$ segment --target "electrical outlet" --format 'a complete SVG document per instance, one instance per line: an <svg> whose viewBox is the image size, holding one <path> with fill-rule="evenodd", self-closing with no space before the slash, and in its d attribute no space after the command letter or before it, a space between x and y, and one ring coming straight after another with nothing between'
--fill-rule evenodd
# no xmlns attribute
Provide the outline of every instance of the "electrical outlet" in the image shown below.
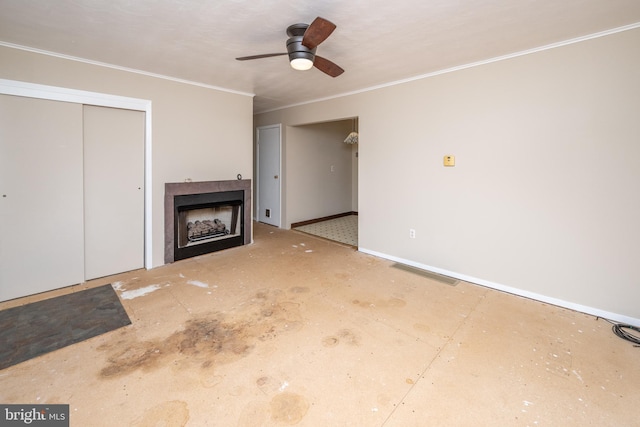
<svg viewBox="0 0 640 427"><path fill-rule="evenodd" d="M417 238L416 237L416 233L415 229L410 229L409 232L409 237L413 239Z"/></svg>

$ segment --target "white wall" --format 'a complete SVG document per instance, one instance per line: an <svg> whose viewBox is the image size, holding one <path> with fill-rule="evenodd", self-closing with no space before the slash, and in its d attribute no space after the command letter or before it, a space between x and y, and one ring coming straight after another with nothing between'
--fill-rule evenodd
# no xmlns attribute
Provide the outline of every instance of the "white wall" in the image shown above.
<svg viewBox="0 0 640 427"><path fill-rule="evenodd" d="M253 173L252 132L252 97L110 68L0 46L0 78L135 98L152 100L152 236L153 266L164 264L164 183L169 182L223 180L236 179L236 174L241 173L245 179L252 179ZM118 164L113 164L113 170L117 173Z"/></svg>
<svg viewBox="0 0 640 427"><path fill-rule="evenodd" d="M359 250L534 298L633 323L640 323L640 294L637 244L640 240L640 103L640 29L624 32L350 96L262 114L255 117L256 125L279 123L290 125L359 116ZM442 167L443 155L456 155L456 167ZM409 239L409 228L416 229L417 239Z"/></svg>
<svg viewBox="0 0 640 427"><path fill-rule="evenodd" d="M286 198L286 229L293 223L352 211L352 147L343 142L351 129L350 121L337 121L326 123L291 127L287 129L287 145L285 166Z"/></svg>

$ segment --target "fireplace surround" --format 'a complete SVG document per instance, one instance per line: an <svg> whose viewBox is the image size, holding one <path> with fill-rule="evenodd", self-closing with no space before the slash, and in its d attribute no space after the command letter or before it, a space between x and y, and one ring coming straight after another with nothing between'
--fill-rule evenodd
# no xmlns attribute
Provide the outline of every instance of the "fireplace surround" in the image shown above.
<svg viewBox="0 0 640 427"><path fill-rule="evenodd" d="M165 183L165 263L170 263L183 259L251 243L251 180L230 180L228 181L217 181L170 183Z"/></svg>

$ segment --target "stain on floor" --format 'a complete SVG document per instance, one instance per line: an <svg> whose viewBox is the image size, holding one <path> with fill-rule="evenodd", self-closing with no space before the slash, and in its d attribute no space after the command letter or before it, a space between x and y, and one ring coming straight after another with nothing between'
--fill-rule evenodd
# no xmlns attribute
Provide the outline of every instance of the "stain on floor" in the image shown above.
<svg viewBox="0 0 640 427"><path fill-rule="evenodd" d="M366 301L362 301L358 299L352 300L352 304L364 308L398 308L406 306L406 301L399 298L392 297L385 300L377 300L374 302Z"/></svg>
<svg viewBox="0 0 640 427"><path fill-rule="evenodd" d="M294 393L286 392L275 395L270 403L271 413L271 417L273 421L285 424L292 425L299 423L305 415L309 408L309 404L303 396Z"/></svg>
<svg viewBox="0 0 640 427"><path fill-rule="evenodd" d="M107 353L107 364L99 373L102 378L116 377L130 374L139 369L145 371L153 370L171 361L175 364L197 364L203 369L213 368L216 364L229 363L249 355L258 343L272 340L282 334L301 329L303 324L298 302L282 300L282 293L274 291L259 291L248 308L238 313L228 313L214 312L197 316L187 321L184 327L164 338L144 341L137 341L133 333L124 332L120 338L101 345L97 349Z"/></svg>
<svg viewBox="0 0 640 427"><path fill-rule="evenodd" d="M158 427L162 426L181 427L185 427L190 417L187 403L183 401L168 401L148 409L144 413L140 418L133 421L132 427Z"/></svg>

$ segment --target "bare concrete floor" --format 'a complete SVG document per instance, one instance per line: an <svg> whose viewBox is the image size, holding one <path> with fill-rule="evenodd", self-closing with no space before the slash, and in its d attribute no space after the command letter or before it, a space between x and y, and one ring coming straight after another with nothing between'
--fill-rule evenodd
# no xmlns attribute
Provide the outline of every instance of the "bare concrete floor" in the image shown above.
<svg viewBox="0 0 640 427"><path fill-rule="evenodd" d="M640 349L615 336L605 320L462 282L453 287L392 266L391 262L304 234L255 224L254 244L183 261L148 271L137 271L95 281L54 293L50 296L112 282L134 324L0 371L0 403L70 403L71 426L426 426L639 426L637 408L640 402ZM30 301L26 299L0 304L0 308Z"/></svg>

